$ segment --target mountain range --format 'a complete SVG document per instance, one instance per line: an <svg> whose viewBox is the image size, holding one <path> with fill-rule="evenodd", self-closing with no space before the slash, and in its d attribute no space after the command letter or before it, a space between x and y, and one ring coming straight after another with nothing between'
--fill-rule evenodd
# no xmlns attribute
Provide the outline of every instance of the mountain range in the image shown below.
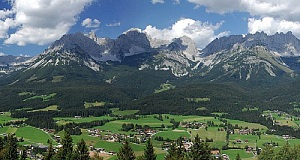
<svg viewBox="0 0 300 160"><path fill-rule="evenodd" d="M56 41L47 49L39 55L29 60L25 58L21 58L26 61L20 64L20 59L16 58L15 65L23 66L28 69L41 68L51 65L53 66L68 65L73 62L87 67L95 71L101 71L105 65L104 62L115 62L122 63L125 59L140 56L145 58L140 60L138 67L140 71L147 69L169 71L176 77L182 77L187 76L191 77L196 76L206 78L210 80L225 79L223 78L234 77L238 79L248 80L261 74L266 74L272 77L283 75L292 77L296 75L299 71L297 63L300 56L300 41L291 32L283 33L279 33L270 36L262 32L260 33L244 35L233 35L216 39L209 44L202 50L198 49L192 39L186 36L176 38L171 41L160 40L151 38L150 36L138 29L131 29L121 34L117 39L99 38L93 32L89 34L78 33L65 35L60 39ZM12 60L6 64L13 64Z"/></svg>
<svg viewBox="0 0 300 160"><path fill-rule="evenodd" d="M176 38L169 41L156 39L138 29L134 28L127 31L115 39L97 37L94 32L88 34L78 33L64 35L61 39L57 40L42 53L34 57L0 56L1 73L0 87L9 92L20 92L20 90L33 90L44 93L53 92L62 92L59 101L63 99L71 101L69 97L81 88L87 96L77 97L78 102L103 100L126 105L131 104L133 100L142 99L148 96L153 96L154 91L160 88L165 84L176 86L175 90L181 91L185 93L189 92L186 87L191 85L197 88L207 83L222 87L226 86L241 93L250 89L268 99L280 96L266 93L258 90L265 90L269 91L278 89L284 86L293 84L296 89L300 71L300 40L294 36L291 32L268 35L262 31L254 34L228 36L215 39L203 49L199 49L191 38L185 36ZM117 94L117 97L104 92L111 90ZM90 90L82 89L89 85ZM205 92L210 89L204 86L199 91L205 87ZM20 108L21 101L15 108ZM66 88L73 93L65 92ZM222 89L222 92L228 92Z"/></svg>

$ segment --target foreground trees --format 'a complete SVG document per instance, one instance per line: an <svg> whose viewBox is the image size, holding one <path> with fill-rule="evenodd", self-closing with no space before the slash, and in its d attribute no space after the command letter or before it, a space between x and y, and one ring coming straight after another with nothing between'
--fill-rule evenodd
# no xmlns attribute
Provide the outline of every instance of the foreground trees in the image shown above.
<svg viewBox="0 0 300 160"><path fill-rule="evenodd" d="M47 152L44 158L46 160L51 160L51 159L55 154L52 143L49 139L48 141L49 147Z"/></svg>
<svg viewBox="0 0 300 160"><path fill-rule="evenodd" d="M198 134L197 134L194 140L194 143L191 148L190 158L193 160L206 160L211 159L211 149L209 147L208 143L204 143L201 139Z"/></svg>
<svg viewBox="0 0 300 160"><path fill-rule="evenodd" d="M156 160L157 155L156 155L152 144L151 139L148 139L146 142L146 148L144 150L144 154L141 156L137 157L137 160Z"/></svg>
<svg viewBox="0 0 300 160"><path fill-rule="evenodd" d="M212 159L211 152L211 150L209 146L206 142L202 141L198 134L197 134L195 138L194 139L193 144L191 147L189 152L185 150L183 143L182 144L183 140L184 139L180 138L176 141L172 143L165 158L167 160L191 160L189 159L196 160L207 160Z"/></svg>
<svg viewBox="0 0 300 160"><path fill-rule="evenodd" d="M14 160L18 159L17 144L17 139L14 134L10 134L10 135L3 137L5 138L0 137L0 159L7 160Z"/></svg>
<svg viewBox="0 0 300 160"><path fill-rule="evenodd" d="M300 159L300 145L296 145L292 147L291 147L289 143L286 143L285 145L281 147L279 151L277 152L274 151L273 146L269 145L266 145L262 150L262 151L258 157L258 160L296 160Z"/></svg>
<svg viewBox="0 0 300 160"><path fill-rule="evenodd" d="M89 153L88 148L84 140L82 138L81 140L77 145L77 147L75 151L75 156L77 160L87 160L91 157L89 157Z"/></svg>
<svg viewBox="0 0 300 160"><path fill-rule="evenodd" d="M134 160L136 158L134 153L132 149L129 144L128 140L126 140L123 144L119 150L119 152L117 154L117 159L120 160Z"/></svg>
<svg viewBox="0 0 300 160"><path fill-rule="evenodd" d="M156 160L156 155L152 144L150 139L149 138L146 142L146 147L144 151L144 159L147 160Z"/></svg>
<svg viewBox="0 0 300 160"><path fill-rule="evenodd" d="M90 160L88 148L84 140L82 138L81 141L77 143L77 147L74 151L73 146L73 141L70 134L66 131L65 132L63 139L62 137L61 144L63 145L58 152L54 157L54 159L67 160Z"/></svg>
<svg viewBox="0 0 300 160"><path fill-rule="evenodd" d="M97 153L94 157L90 157L88 148L84 140L82 139L74 146L72 138L69 132L65 131L63 136L61 140L62 147L56 153L50 140L48 140L49 147L43 158L45 160L91 160L89 159L99 160L103 159ZM194 139L193 144L189 149L189 151L186 150L184 146L184 139L180 137L179 139L173 142L169 149L165 159L170 160L208 160L212 158L210 153L210 149L207 143L202 141L198 135ZM144 149L144 153L142 156L136 157L134 152L130 145L128 140L124 141L117 154L116 158L119 160L135 160L133 159L142 160L156 160L157 156L156 154L150 138L146 141L146 145ZM12 134L0 139L0 159L9 160L26 159L26 149L22 149L22 153L18 154L17 143L17 138ZM281 151L284 153L286 153L288 149Z"/></svg>

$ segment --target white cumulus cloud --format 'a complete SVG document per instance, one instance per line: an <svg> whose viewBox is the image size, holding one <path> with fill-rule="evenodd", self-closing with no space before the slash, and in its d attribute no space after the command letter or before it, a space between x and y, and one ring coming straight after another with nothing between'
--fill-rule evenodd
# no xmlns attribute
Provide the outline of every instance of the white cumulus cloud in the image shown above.
<svg viewBox="0 0 300 160"><path fill-rule="evenodd" d="M238 10L242 10L243 6L241 3L242 0L187 0L190 2L196 4L197 8L201 6L205 6L207 11L210 12L214 12L224 14L222 13L230 12Z"/></svg>
<svg viewBox="0 0 300 160"><path fill-rule="evenodd" d="M81 24L82 24L82 26L89 28L98 28L101 22L97 19L92 20L91 18L85 18L87 19L83 20Z"/></svg>
<svg viewBox="0 0 300 160"><path fill-rule="evenodd" d="M292 31L295 36L300 37L300 22L294 22L290 21L282 20L275 19L271 17L265 17L261 19L250 18L248 21L248 27L249 33L254 33L258 32L263 31L268 34L274 34L277 32L281 32L285 33L289 31Z"/></svg>
<svg viewBox="0 0 300 160"><path fill-rule="evenodd" d="M49 43L59 38L63 35L67 33L72 26L77 22L78 16L84 9L84 7L91 3L94 0L32 0L28 1L22 0L11 0L10 3L12 5L12 9L8 10L0 10L0 38L5 38L4 44L16 44L20 45L33 44L39 44L41 45Z"/></svg>
<svg viewBox="0 0 300 160"><path fill-rule="evenodd" d="M14 26L14 20L10 18L8 18L4 20L0 20L0 39L5 38L7 38L8 35L7 34L8 31L11 26Z"/></svg>
<svg viewBox="0 0 300 160"><path fill-rule="evenodd" d="M166 1L162 0L151 0L152 4L160 3L162 4Z"/></svg>
<svg viewBox="0 0 300 160"><path fill-rule="evenodd" d="M248 20L248 29L251 34L257 31L263 31L269 34L273 34L277 32L284 32L291 31L295 34L300 38L299 30L300 18L300 4L298 0L228 0L224 1L216 0L188 0L189 2L194 3L197 7L204 6L208 12L213 12L222 14L230 12L246 12L250 14L250 18Z"/></svg>
<svg viewBox="0 0 300 160"><path fill-rule="evenodd" d="M209 43L216 38L219 37L223 36L228 35L228 32L224 32L217 34L216 35L216 30L218 30L222 23L215 24L215 25L205 22L198 21L191 19L182 19L180 20L179 20L170 27L168 28L163 29L159 29L154 26L148 25L144 31L145 32L151 36L151 37L164 40L171 40L174 38L176 38L184 36L184 35L189 37L193 39L199 48L203 48Z"/></svg>
<svg viewBox="0 0 300 160"><path fill-rule="evenodd" d="M288 17L288 15L295 15L298 17L300 12L298 8L300 7L299 1L295 0L287 0L289 1L283 0L228 0L224 1L216 0L187 0L190 2L195 4L199 6L205 6L207 11L212 12L220 13L224 13L236 11L243 12L249 12L251 15L266 16Z"/></svg>

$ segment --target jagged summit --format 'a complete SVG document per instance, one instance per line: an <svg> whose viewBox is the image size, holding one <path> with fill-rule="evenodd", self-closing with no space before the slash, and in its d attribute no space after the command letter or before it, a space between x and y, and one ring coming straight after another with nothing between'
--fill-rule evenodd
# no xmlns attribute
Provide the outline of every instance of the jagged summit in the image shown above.
<svg viewBox="0 0 300 160"><path fill-rule="evenodd" d="M48 49L49 51L53 51L54 50L58 52L61 52L73 50L74 48L78 48L78 47L85 51L87 54L92 55L95 53L97 53L101 52L101 48L102 49L95 41L90 38L86 36L82 33L80 32L76 32L78 33L65 35L62 38L54 42Z"/></svg>
<svg viewBox="0 0 300 160"><path fill-rule="evenodd" d="M266 33L262 32L258 32L254 34L248 34L244 36L240 35L233 35L226 37L218 38L216 39L204 48L202 52L202 56L206 56L216 52L219 52L223 50L227 50L231 49L234 45L238 44L242 44L244 48L251 48L257 46L263 46L270 51L278 53L281 56L300 56L300 41L291 33L293 32L287 32L286 34L282 33L277 33L273 35L267 35Z"/></svg>

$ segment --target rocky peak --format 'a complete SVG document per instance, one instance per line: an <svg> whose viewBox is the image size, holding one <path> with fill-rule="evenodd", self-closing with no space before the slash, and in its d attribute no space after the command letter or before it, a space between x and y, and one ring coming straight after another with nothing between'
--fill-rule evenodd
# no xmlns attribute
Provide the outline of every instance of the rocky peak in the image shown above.
<svg viewBox="0 0 300 160"><path fill-rule="evenodd" d="M100 53L102 48L92 39L86 36L82 33L80 32L78 32L74 34L69 34L65 35L60 39L54 42L48 49L49 50L50 50L53 52L63 52L72 50L79 47L80 48L86 52L88 54L92 56L95 54L99 54Z"/></svg>
<svg viewBox="0 0 300 160"><path fill-rule="evenodd" d="M291 33L293 32L287 32L286 34L282 33L277 33L274 35L267 35L266 33L262 32L258 32L254 34L248 34L245 36L238 35L234 35L227 37L218 38L216 39L208 45L202 50L202 56L207 56L214 53L222 51L231 49L235 44L242 44L245 48L249 48L249 49L256 46L264 46L269 50L277 53L281 56L300 56L300 41Z"/></svg>
<svg viewBox="0 0 300 160"><path fill-rule="evenodd" d="M242 35L231 35L227 37L216 38L215 40L214 40L209 44L202 50L202 57L207 56L214 53L219 52L223 50L227 50L233 47L235 44L243 42L244 38Z"/></svg>
<svg viewBox="0 0 300 160"><path fill-rule="evenodd" d="M148 38L149 36L145 33L142 32L138 29L131 29L125 32L121 35L114 41L114 45L110 51L112 56L113 55L116 56L119 61L120 61L125 58L124 57L133 55L137 54L151 51L152 47L151 49L150 41Z"/></svg>
<svg viewBox="0 0 300 160"><path fill-rule="evenodd" d="M173 42L169 44L167 48L171 51L182 51L185 56L190 60L194 61L197 56L199 55L198 50L195 43L190 37L184 36L182 37L173 39L172 41Z"/></svg>
<svg viewBox="0 0 300 160"><path fill-rule="evenodd" d="M130 29L123 34L118 37L116 41L119 42L123 42L128 43L128 42L134 45L139 46L143 48L147 49L151 48L150 44L150 40L148 38L149 36L145 33L140 31L142 30L139 29Z"/></svg>

